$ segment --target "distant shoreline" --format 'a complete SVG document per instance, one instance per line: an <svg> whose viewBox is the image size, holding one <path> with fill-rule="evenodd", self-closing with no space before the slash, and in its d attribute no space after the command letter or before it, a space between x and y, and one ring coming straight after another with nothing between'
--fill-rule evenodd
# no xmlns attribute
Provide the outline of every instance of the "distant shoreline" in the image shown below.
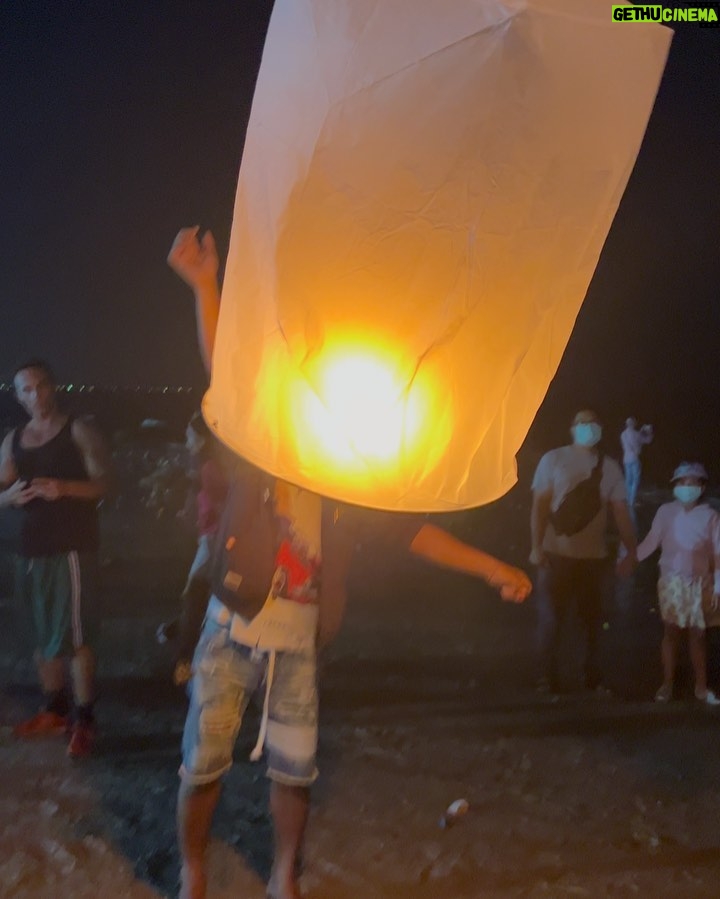
<svg viewBox="0 0 720 899"><path fill-rule="evenodd" d="M168 431L179 439L183 438L185 427L193 412L200 406L204 391L195 389L181 392L144 392L131 388L96 388L90 392L61 392L60 405L66 411L76 415L88 415L93 417L102 431L110 438L119 431L138 429L144 420L152 419L166 423ZM23 411L10 393L0 393L0 430L4 431L21 423L26 419Z"/></svg>

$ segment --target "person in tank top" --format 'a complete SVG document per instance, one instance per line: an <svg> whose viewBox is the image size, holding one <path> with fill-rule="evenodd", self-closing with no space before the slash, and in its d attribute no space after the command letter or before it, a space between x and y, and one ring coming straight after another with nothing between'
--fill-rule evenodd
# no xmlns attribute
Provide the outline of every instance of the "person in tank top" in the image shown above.
<svg viewBox="0 0 720 899"><path fill-rule="evenodd" d="M38 713L15 728L15 735L20 738L69 733L68 754L73 757L90 755L96 737L93 711L95 658L92 648L92 629L97 623L96 594L98 536L98 504L108 489L109 470L107 449L97 430L85 420L67 415L57 406L55 378L47 364L37 359L21 365L14 374L15 396L30 418L27 423L7 433L0 449L0 506L14 505L22 510L19 553L23 563L36 631L36 661L45 703ZM66 690L66 663L69 659L74 716Z"/></svg>

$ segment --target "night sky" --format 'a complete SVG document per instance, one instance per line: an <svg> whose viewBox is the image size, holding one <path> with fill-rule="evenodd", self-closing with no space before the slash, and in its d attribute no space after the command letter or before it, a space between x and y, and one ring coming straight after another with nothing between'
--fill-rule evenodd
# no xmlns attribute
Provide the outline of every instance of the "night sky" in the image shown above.
<svg viewBox="0 0 720 899"><path fill-rule="evenodd" d="M236 182L253 88L272 3L268 0L73 2L5 0L0 5L0 158L4 228L0 264L3 327L0 331L0 370L4 377L25 357L39 355L51 360L61 380L103 384L204 385L203 373L196 349L191 298L164 263L170 243L179 226L196 223L213 229L224 257L229 235ZM629 413L654 422L657 430L656 467L679 455L702 456L720 477L720 427L717 422L720 379L720 30L678 25L656 105L639 158L560 369L528 440L544 449L565 439L567 421L578 406L596 407L612 433Z"/></svg>

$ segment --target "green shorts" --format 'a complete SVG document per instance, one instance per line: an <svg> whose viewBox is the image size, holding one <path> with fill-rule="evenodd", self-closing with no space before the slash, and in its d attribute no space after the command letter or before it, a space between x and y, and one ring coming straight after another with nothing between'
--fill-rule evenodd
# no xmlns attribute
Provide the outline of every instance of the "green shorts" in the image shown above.
<svg viewBox="0 0 720 899"><path fill-rule="evenodd" d="M72 551L52 556L27 559L27 591L32 607L38 650L44 660L73 655L81 646L91 646L97 631L97 559L95 554Z"/></svg>

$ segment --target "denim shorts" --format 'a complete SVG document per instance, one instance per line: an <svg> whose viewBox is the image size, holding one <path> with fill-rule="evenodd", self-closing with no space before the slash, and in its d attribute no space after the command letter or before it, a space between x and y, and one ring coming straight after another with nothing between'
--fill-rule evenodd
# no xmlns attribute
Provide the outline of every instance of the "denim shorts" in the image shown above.
<svg viewBox="0 0 720 899"><path fill-rule="evenodd" d="M193 659L193 676L189 685L190 704L183 733L181 776L184 782L197 785L212 783L228 771L232 764L232 753L249 700L267 676L270 652L256 650L233 641L230 636L230 626L207 618ZM315 650L307 652L277 652L268 699L268 717L265 744L268 760L267 774L273 780L292 786L307 786L317 778L316 755L318 728L318 698Z"/></svg>

